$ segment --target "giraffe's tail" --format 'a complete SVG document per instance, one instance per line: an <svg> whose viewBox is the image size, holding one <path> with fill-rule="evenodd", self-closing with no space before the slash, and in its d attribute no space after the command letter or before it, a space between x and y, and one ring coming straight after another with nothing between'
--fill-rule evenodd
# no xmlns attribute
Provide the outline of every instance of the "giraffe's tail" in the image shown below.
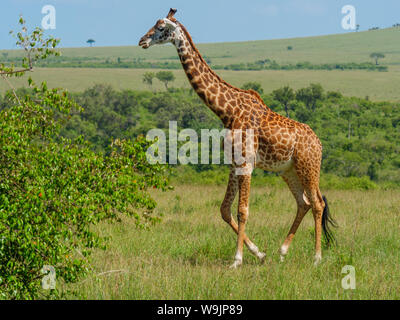
<svg viewBox="0 0 400 320"><path fill-rule="evenodd" d="M323 231L326 241L327 246L329 246L332 241L336 244L336 240L331 229L330 230L330 226L334 227L338 227L338 225L334 219L332 217L330 213L328 204L327 200L325 196L321 196L325 204L325 207L323 211L322 218L322 225Z"/></svg>

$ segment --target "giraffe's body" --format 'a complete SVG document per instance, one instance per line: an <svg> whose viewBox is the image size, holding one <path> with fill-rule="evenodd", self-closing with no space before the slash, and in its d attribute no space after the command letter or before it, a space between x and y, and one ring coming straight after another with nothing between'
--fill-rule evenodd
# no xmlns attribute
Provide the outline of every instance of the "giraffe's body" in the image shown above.
<svg viewBox="0 0 400 320"><path fill-rule="evenodd" d="M233 164L225 197L221 207L221 213L223 218L234 230L238 235L237 251L233 267L240 265L242 261L242 248L244 242L251 252L263 260L265 256L247 237L244 232L244 228L248 215L248 201L250 189L251 172L255 166L267 171L280 172L288 185L296 200L298 206L297 215L292 227L280 251L282 260L287 250L297 228L307 211L311 208L315 219L316 235L316 263L321 259L320 239L321 235L321 224L326 203L319 190L319 181L322 152L322 146L318 138L309 126L277 114L266 106L258 93L252 90L245 90L234 87L220 78L206 63L196 48L187 30L173 16L175 12L172 8L167 18L157 21L156 25L143 37L139 43L143 48L147 48L154 43L172 42L176 48L184 70L193 88L205 103L221 120L225 128L232 130L244 130L252 129L254 134L254 146L252 155L255 159L254 163L247 163L239 165ZM239 191L238 226L232 218L231 213L231 204ZM245 167L247 173L239 176L234 172L237 167ZM231 135L230 139L234 145L237 141Z"/></svg>

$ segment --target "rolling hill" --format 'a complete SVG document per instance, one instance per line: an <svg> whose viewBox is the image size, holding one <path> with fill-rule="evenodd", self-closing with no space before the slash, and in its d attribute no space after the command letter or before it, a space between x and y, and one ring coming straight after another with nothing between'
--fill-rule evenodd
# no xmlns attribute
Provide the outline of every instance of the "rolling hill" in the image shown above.
<svg viewBox="0 0 400 320"><path fill-rule="evenodd" d="M199 51L211 61L211 65L226 65L235 63L250 62L265 59L275 60L280 64L304 62L305 61L315 64L330 63L373 62L369 55L373 52L381 52L385 54L385 58L380 60L380 64L388 67L388 72L375 72L360 70L334 70L330 71L322 70L278 70L244 71L216 70L224 79L233 84L239 86L248 81L257 81L261 83L265 91L269 92L284 85L289 85L296 89L300 87L304 87L313 82L319 82L328 90L336 90L341 92L345 95L351 95L363 97L367 96L374 100L385 100L400 101L400 90L398 90L400 82L400 28L390 28L386 29L313 37L273 40L266 40L243 42L233 42L197 44ZM37 68L33 78L39 81L47 79L50 86L63 86L72 91L80 91L96 83L108 83L119 89L133 89L144 90L149 89L142 82L143 69L115 68ZM133 61L133 59L154 62L178 62L176 51L171 45L164 45L144 50L137 46L68 48L61 49L62 55L61 59L80 61L94 61L101 64L107 61ZM189 87L182 70L176 69L174 73L177 78L173 86L178 87ZM9 60L22 54L21 50L7 51ZM155 82L154 89L161 90L163 85ZM15 87L22 85L21 80L16 80ZM5 85L0 83L0 90L4 91ZM288 46L292 46L292 50L288 50ZM196 34L193 38L196 43Z"/></svg>

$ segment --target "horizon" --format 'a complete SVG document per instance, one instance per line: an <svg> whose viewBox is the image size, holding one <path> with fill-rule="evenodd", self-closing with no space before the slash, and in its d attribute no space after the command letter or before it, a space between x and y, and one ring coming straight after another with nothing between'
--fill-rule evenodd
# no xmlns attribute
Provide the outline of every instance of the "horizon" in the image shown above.
<svg viewBox="0 0 400 320"><path fill-rule="evenodd" d="M171 1L167 6L159 0L150 3L140 3L134 4L126 0L117 0L111 4L104 0L93 1L87 0L56 0L50 1L40 0L33 2L29 0L6 0L5 18L0 22L0 50L10 50L17 49L13 38L7 34L11 30L17 30L19 13L23 15L29 29L40 26L47 12L42 13L43 6L52 5L55 9L55 29L44 31L48 34L61 39L59 48L77 48L88 47L86 41L91 38L96 40L95 47L108 47L137 46L138 39L160 18L164 17L170 7L178 8L177 19L187 27L196 43L226 43L271 40L304 38L351 33L357 31L353 29L344 30L341 23L346 14L341 12L343 7L350 4L355 8L355 24L359 25L359 32L375 27L382 29L389 28L400 21L396 12L400 12L400 2L393 0L387 0L377 5L373 0L359 0L349 1L339 0L334 3L321 0L274 0L267 4L260 0L254 0L247 10L243 10L243 4L236 0L229 2L222 0L206 0L201 3L187 3L182 0ZM207 12L207 21L213 22L206 24L197 13L203 8L214 8ZM231 29L235 32L225 32Z"/></svg>

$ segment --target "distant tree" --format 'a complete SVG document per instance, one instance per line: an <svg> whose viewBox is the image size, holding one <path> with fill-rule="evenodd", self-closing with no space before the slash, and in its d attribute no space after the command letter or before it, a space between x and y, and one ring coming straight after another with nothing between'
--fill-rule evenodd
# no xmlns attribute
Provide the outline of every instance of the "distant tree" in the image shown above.
<svg viewBox="0 0 400 320"><path fill-rule="evenodd" d="M121 58L119 56L117 59L117 63L120 64L121 62Z"/></svg>
<svg viewBox="0 0 400 320"><path fill-rule="evenodd" d="M285 108L286 116L289 117L289 113L288 106L289 102L293 100L295 98L295 94L293 89L288 86L285 86L272 92L273 98L283 104L284 108Z"/></svg>
<svg viewBox="0 0 400 320"><path fill-rule="evenodd" d="M7 59L8 56L8 52L2 52L2 57L3 55L4 59Z"/></svg>
<svg viewBox="0 0 400 320"><path fill-rule="evenodd" d="M86 42L92 47L95 42L95 40L93 39L88 39Z"/></svg>
<svg viewBox="0 0 400 320"><path fill-rule="evenodd" d="M358 23L356 26L356 32L358 32L360 27L360 25Z"/></svg>
<svg viewBox="0 0 400 320"><path fill-rule="evenodd" d="M289 50L289 51L293 49L293 47L291 46L287 46L287 50Z"/></svg>
<svg viewBox="0 0 400 320"><path fill-rule="evenodd" d="M377 52L373 52L375 53L371 53L370 56L372 58L375 60L376 65L378 65L378 59L385 58L385 55L383 53Z"/></svg>
<svg viewBox="0 0 400 320"><path fill-rule="evenodd" d="M296 92L296 98L298 101L302 101L306 105L308 109L315 111L318 100L319 101L323 100L324 96L324 92L322 86L319 84L311 84L310 86L306 88L302 88L297 91Z"/></svg>
<svg viewBox="0 0 400 320"><path fill-rule="evenodd" d="M263 94L263 90L260 83L258 82L247 82L243 84L242 89L247 90L251 89L259 93L260 95Z"/></svg>
<svg viewBox="0 0 400 320"><path fill-rule="evenodd" d="M142 81L146 84L150 86L148 87L151 87L153 83L153 80L155 77L156 76L155 73L151 72L145 72L143 75Z"/></svg>
<svg viewBox="0 0 400 320"><path fill-rule="evenodd" d="M174 74L170 71L161 71L157 72L156 75L155 75L157 79L164 83L166 90L168 90L168 83L174 81L175 79L175 78Z"/></svg>

